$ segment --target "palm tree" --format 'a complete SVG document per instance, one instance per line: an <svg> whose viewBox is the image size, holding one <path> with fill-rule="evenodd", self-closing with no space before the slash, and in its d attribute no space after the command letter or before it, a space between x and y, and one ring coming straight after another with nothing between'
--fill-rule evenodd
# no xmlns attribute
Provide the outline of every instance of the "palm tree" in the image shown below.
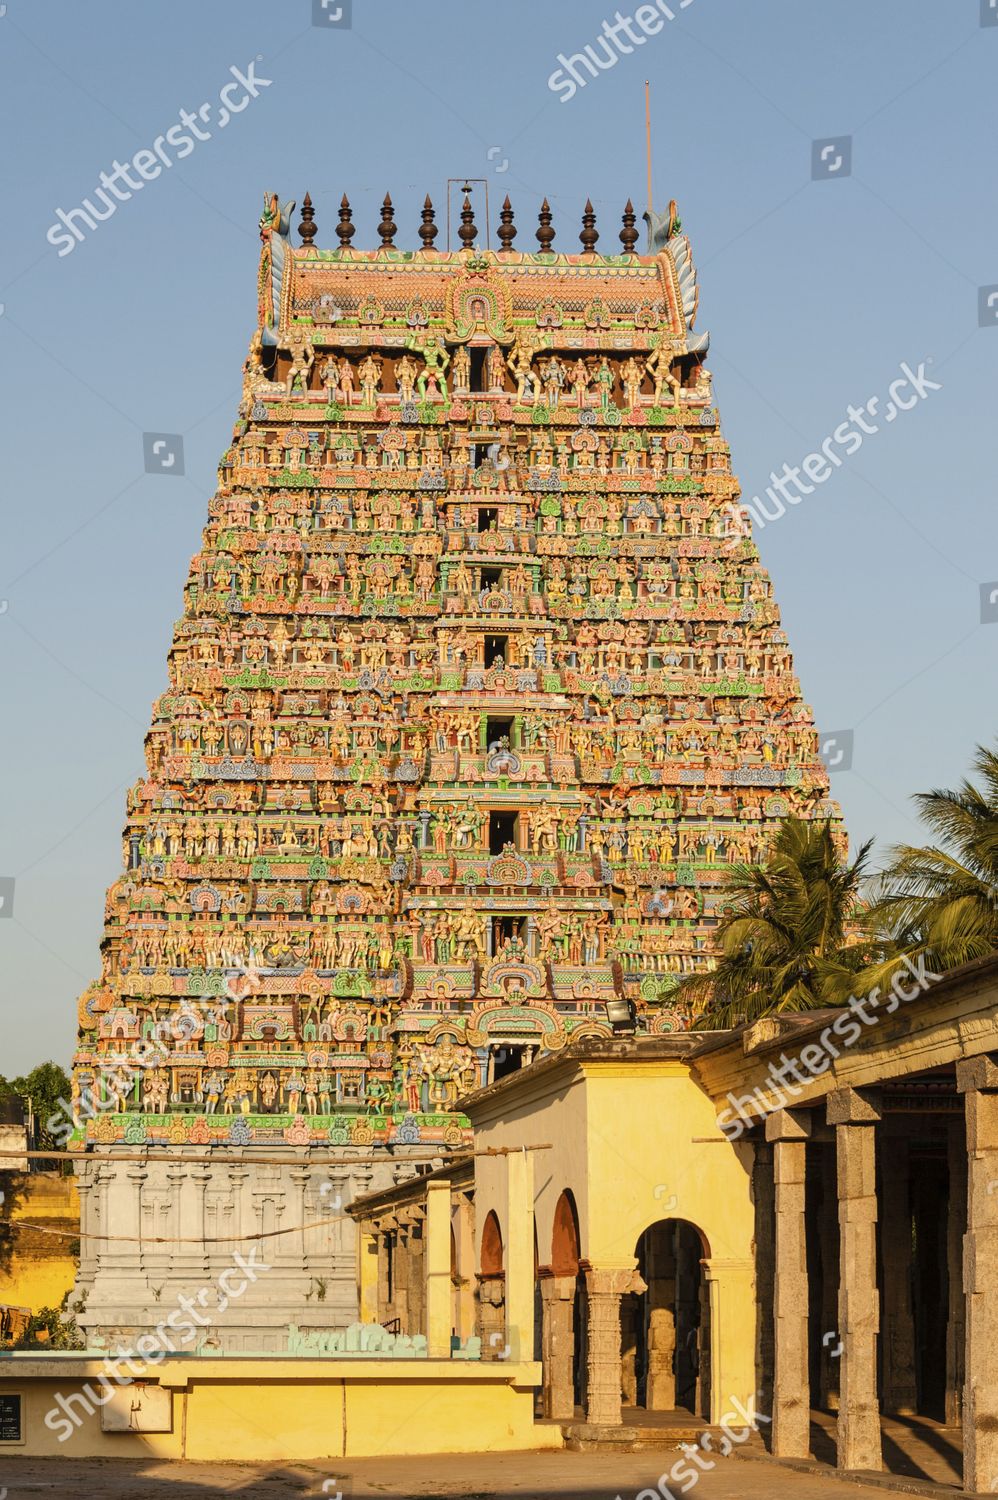
<svg viewBox="0 0 998 1500"><path fill-rule="evenodd" d="M865 874L870 844L864 844L851 864L842 860L828 820L783 819L764 866L736 866L729 878L733 901L716 937L719 954L714 970L682 980L675 997L691 1004L695 1029L721 1029L777 1012L795 1012L844 1002L854 986L854 977L869 961L869 945L859 936L859 886Z"/></svg>
<svg viewBox="0 0 998 1500"><path fill-rule="evenodd" d="M893 849L891 864L880 879L870 916L893 946L899 959L923 957L933 968L946 969L998 951L998 753L978 745L972 766L982 785L966 780L954 791L938 789L915 796L921 817L938 840L924 849L904 844Z"/></svg>

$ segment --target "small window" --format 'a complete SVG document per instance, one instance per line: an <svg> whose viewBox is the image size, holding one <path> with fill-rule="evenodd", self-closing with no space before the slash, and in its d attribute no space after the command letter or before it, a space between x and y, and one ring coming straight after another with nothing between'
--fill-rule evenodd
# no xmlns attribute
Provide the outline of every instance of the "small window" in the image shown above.
<svg viewBox="0 0 998 1500"><path fill-rule="evenodd" d="M525 1048L521 1046L504 1046L494 1049L493 1054L492 1076L494 1082L502 1078L522 1069L525 1065Z"/></svg>
<svg viewBox="0 0 998 1500"><path fill-rule="evenodd" d="M491 530L497 529L498 523L498 509L493 507L484 507L479 509L478 514L478 531L481 533Z"/></svg>
<svg viewBox="0 0 998 1500"><path fill-rule="evenodd" d="M477 347L470 350L471 365L470 370L470 392L484 392L486 388L486 373L487 349L483 347Z"/></svg>
<svg viewBox="0 0 998 1500"><path fill-rule="evenodd" d="M508 653L509 637L505 635L485 636L485 665L488 670L500 662L505 666L508 662ZM483 570L483 587L486 587L484 575L488 570Z"/></svg>
<svg viewBox="0 0 998 1500"><path fill-rule="evenodd" d="M517 844L518 815L514 812L498 812L492 811L489 816L489 847L491 855L500 855L507 844Z"/></svg>
<svg viewBox="0 0 998 1500"><path fill-rule="evenodd" d="M488 749L505 738L508 745L512 746L513 734L513 726L514 722L512 717L488 717L486 728L486 745Z"/></svg>
<svg viewBox="0 0 998 1500"><path fill-rule="evenodd" d="M527 918L521 915L497 917L493 918L493 930L494 952L498 952L504 943L514 938L520 939L525 945L527 936Z"/></svg>

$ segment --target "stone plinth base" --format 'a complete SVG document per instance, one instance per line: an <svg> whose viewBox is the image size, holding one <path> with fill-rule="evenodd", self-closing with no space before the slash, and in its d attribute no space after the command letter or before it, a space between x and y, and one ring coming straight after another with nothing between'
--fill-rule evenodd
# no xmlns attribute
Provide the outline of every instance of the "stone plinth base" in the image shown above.
<svg viewBox="0 0 998 1500"><path fill-rule="evenodd" d="M355 1224L343 1211L356 1195L389 1187L415 1171L401 1152L378 1164L329 1165L330 1149L283 1147L272 1154L286 1159L300 1154L300 1165L243 1163L239 1148L227 1148L211 1163L184 1162L163 1148L150 1149L138 1162L112 1150L88 1155L75 1165L81 1202L81 1262L72 1301L83 1305L76 1318L90 1344L134 1345L136 1338L164 1327L178 1352L279 1353L286 1349L290 1325L306 1331L342 1328L358 1320Z"/></svg>

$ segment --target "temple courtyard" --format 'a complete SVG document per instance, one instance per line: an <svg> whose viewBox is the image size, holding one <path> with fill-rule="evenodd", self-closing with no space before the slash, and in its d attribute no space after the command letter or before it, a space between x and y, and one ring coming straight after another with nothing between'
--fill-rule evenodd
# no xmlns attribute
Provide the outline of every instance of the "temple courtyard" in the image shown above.
<svg viewBox="0 0 998 1500"><path fill-rule="evenodd" d="M520 1496L538 1500L563 1496L578 1500L648 1500L663 1493L656 1484L682 1455L673 1447L635 1453L522 1452L352 1460L346 1473L317 1463L250 1464L110 1460L6 1459L4 1500L20 1500L43 1491L60 1496L86 1493L90 1500L197 1500L206 1495L259 1496L272 1500L311 1495L353 1500L357 1497L491 1497ZM914 1430L913 1424L885 1423L885 1456L898 1473L844 1478L817 1461L791 1465L769 1459L760 1449L719 1461L715 1470L702 1473L695 1490L699 1500L851 1500L894 1492L942 1497L957 1492L954 1443L942 1428L928 1435ZM820 1416L813 1433L815 1451L822 1452Z"/></svg>

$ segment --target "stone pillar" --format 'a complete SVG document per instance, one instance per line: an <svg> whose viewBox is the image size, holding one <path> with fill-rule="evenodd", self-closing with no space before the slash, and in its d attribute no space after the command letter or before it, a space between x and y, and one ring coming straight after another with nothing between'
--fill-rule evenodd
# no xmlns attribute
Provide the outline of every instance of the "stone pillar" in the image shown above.
<svg viewBox="0 0 998 1500"><path fill-rule="evenodd" d="M475 1334L474 1279L474 1226L473 1193L464 1190L459 1194L454 1228L457 1251L457 1283L454 1289L455 1329L464 1342Z"/></svg>
<svg viewBox="0 0 998 1500"><path fill-rule="evenodd" d="M701 1329L700 1414L713 1425L718 1426L736 1398L748 1407L756 1395L757 1383L753 1355L755 1340L754 1266L750 1259L711 1259L702 1261L702 1289L705 1314Z"/></svg>
<svg viewBox="0 0 998 1500"><path fill-rule="evenodd" d="M763 1140L756 1140L752 1186L754 1209L754 1253L756 1272L756 1368L758 1372L759 1409L770 1416L773 1411L775 1346L774 1323L775 1277L775 1211L774 1146Z"/></svg>
<svg viewBox="0 0 998 1500"><path fill-rule="evenodd" d="M586 1421L593 1425L621 1426L621 1386L622 1382L620 1305L622 1294L645 1287L633 1267L599 1268L587 1267L585 1273L588 1310L587 1337Z"/></svg>
<svg viewBox="0 0 998 1500"><path fill-rule="evenodd" d="M419 1207L404 1211L411 1215L411 1220L406 1238L406 1247L408 1262L408 1304L409 1332L413 1334L427 1333L425 1296L426 1288L424 1265L425 1247L423 1209Z"/></svg>
<svg viewBox="0 0 998 1500"><path fill-rule="evenodd" d="M912 1291L913 1254L909 1139L907 1134L893 1134L882 1137L882 1168L880 1176L883 1196L883 1212L881 1228L881 1260L883 1267L883 1313L884 1335L881 1342L883 1411L893 1415L912 1415L918 1411L915 1366L915 1333Z"/></svg>
<svg viewBox="0 0 998 1500"><path fill-rule="evenodd" d="M967 1226L963 1256L963 1282L966 1298L966 1372L963 1422L964 1444L963 1488L973 1493L998 1494L998 1192L993 1191L998 1180L998 1056L986 1055L957 1063L957 1087L965 1096L967 1161Z"/></svg>
<svg viewBox="0 0 998 1500"><path fill-rule="evenodd" d="M805 1170L806 1142L811 1130L810 1116L802 1111L778 1110L766 1120L766 1138L773 1148L775 1196L774 1342L774 1384L772 1446L774 1456L784 1458L806 1458L810 1451L810 1400L808 1346L808 1284L805 1217Z"/></svg>
<svg viewBox="0 0 998 1500"><path fill-rule="evenodd" d="M676 1342L676 1264L673 1227L658 1227L649 1233L647 1275L648 1285L647 1368L646 1407L650 1410L674 1410L676 1403L675 1356Z"/></svg>
<svg viewBox="0 0 998 1500"><path fill-rule="evenodd" d="M418 1331L413 1325L410 1310L410 1286L411 1258L409 1250L409 1243L411 1231L408 1225L402 1223L400 1215L396 1231L393 1252L393 1298L394 1316L399 1322L399 1332L410 1335Z"/></svg>
<svg viewBox="0 0 998 1500"><path fill-rule="evenodd" d="M483 1360L495 1360L502 1357L506 1348L505 1325L505 1289L503 1276L480 1276L478 1280L478 1324L481 1343L481 1356Z"/></svg>
<svg viewBox="0 0 998 1500"><path fill-rule="evenodd" d="M875 1160L876 1126L882 1115L877 1100L869 1094L850 1089L833 1090L827 1101L828 1124L835 1126L840 1235L839 1339L841 1343L840 1400L837 1427L837 1466L842 1469L881 1470L883 1466L877 1384L877 1339L879 1328L876 1245L877 1207Z"/></svg>
<svg viewBox="0 0 998 1500"><path fill-rule="evenodd" d="M94 1182L92 1165L74 1162L73 1166L80 1206L80 1263L73 1291L73 1302L85 1293L89 1294L92 1287L94 1266L94 1246L96 1242L92 1237L98 1232L94 1218L92 1196Z"/></svg>
<svg viewBox="0 0 998 1500"><path fill-rule="evenodd" d="M549 1275L541 1278L542 1314L542 1360L543 1364L542 1409L544 1417L552 1420L571 1421L575 1414L573 1367L574 1357L574 1334L573 1319L576 1278Z"/></svg>
<svg viewBox="0 0 998 1500"><path fill-rule="evenodd" d="M452 1309L450 1219L450 1181L428 1181L426 1188L426 1215L424 1223L425 1326L429 1358L449 1359L451 1350L451 1313Z"/></svg>
<svg viewBox="0 0 998 1500"><path fill-rule="evenodd" d="M393 1308L393 1289L391 1285L390 1267L394 1246L392 1242L394 1230L388 1229L382 1223L377 1239L378 1265L378 1304L377 1321L383 1325L395 1316Z"/></svg>
<svg viewBox="0 0 998 1500"><path fill-rule="evenodd" d="M840 1358L837 1354L837 1338L835 1334L838 1325L839 1249L837 1174L834 1143L822 1143L819 1149L821 1173L821 1195L818 1224L821 1277L820 1300L821 1313L820 1330L823 1336L832 1332L833 1338L827 1343L823 1342L820 1353L818 1405L823 1409L837 1412L839 1407Z"/></svg>
<svg viewBox="0 0 998 1500"><path fill-rule="evenodd" d="M946 1347L946 1395L945 1418L947 1425L959 1426L963 1419L963 1397L965 1362L965 1299L963 1281L963 1239L967 1218L967 1138L965 1121L949 1120L947 1147L949 1186L947 1205L947 1235L948 1309Z"/></svg>
<svg viewBox="0 0 998 1500"><path fill-rule="evenodd" d="M506 1342L511 1360L532 1360L534 1351L534 1317L535 1297L533 1156L525 1151L507 1155L507 1238L504 1255L506 1316Z"/></svg>

